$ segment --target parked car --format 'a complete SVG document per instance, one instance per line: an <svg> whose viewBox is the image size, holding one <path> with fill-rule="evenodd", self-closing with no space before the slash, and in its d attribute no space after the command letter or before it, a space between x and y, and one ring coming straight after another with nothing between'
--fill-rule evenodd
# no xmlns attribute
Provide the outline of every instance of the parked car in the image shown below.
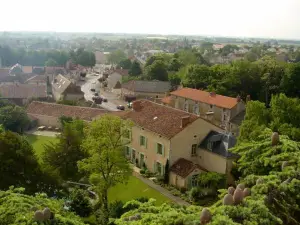
<svg viewBox="0 0 300 225"><path fill-rule="evenodd" d="M125 110L125 107L123 105L119 105L118 104L117 109L121 110Z"/></svg>
<svg viewBox="0 0 300 225"><path fill-rule="evenodd" d="M96 104L102 104L102 98L100 97L94 97L92 98Z"/></svg>
<svg viewBox="0 0 300 225"><path fill-rule="evenodd" d="M91 89L90 90L90 91L95 92L95 89L93 88Z"/></svg>

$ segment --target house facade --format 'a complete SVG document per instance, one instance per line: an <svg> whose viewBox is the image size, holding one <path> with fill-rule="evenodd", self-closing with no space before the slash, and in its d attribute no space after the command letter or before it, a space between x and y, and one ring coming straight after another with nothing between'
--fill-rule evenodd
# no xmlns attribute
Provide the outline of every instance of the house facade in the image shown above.
<svg viewBox="0 0 300 225"><path fill-rule="evenodd" d="M126 157L133 163L141 168L145 167L151 172L163 175L165 171L167 160L172 169L181 159L187 160L190 166L188 172L184 171L188 168L183 167L178 174L173 168L169 177L170 183L179 187L189 188L191 184L189 181L191 177L202 172L209 171L213 171L229 175L232 161L227 157L221 156L218 152L206 151L200 149L200 144L207 136L212 131L217 132L222 132L222 128L216 126L210 122L196 115L159 104L146 100L138 100L133 102L133 110L121 116L125 119L128 119L134 122L134 126L129 133L126 140L127 144L125 150Z"/></svg>
<svg viewBox="0 0 300 225"><path fill-rule="evenodd" d="M116 69L112 71L111 71L108 76L107 79L107 87L110 91L114 91L112 90L116 89L116 85L122 83L123 78L129 77L128 70L122 69Z"/></svg>
<svg viewBox="0 0 300 225"><path fill-rule="evenodd" d="M239 134L238 124L232 122L233 119L239 115L245 113L245 104L239 96L235 98L219 95L213 92L208 92L200 90L188 88L182 88L170 93L170 95L162 99L162 104L166 105L192 113L200 116L206 118L215 124L230 132L235 136Z"/></svg>
<svg viewBox="0 0 300 225"><path fill-rule="evenodd" d="M56 101L62 100L66 100L77 101L83 99L84 99L84 92L81 91L81 87L73 83L63 75L59 74L53 79L52 86L52 92L53 96Z"/></svg>
<svg viewBox="0 0 300 225"><path fill-rule="evenodd" d="M136 80L132 80L122 84L121 92L121 96L123 97L128 96L134 96L137 98L156 99L164 97L171 89L171 85L169 82L163 81L152 81Z"/></svg>

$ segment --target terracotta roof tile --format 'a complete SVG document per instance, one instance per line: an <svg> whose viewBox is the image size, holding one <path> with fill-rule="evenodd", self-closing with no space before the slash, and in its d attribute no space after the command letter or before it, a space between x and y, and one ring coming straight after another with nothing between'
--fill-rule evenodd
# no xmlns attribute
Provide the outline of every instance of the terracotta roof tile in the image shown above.
<svg viewBox="0 0 300 225"><path fill-rule="evenodd" d="M172 96L167 96L163 98L162 97L161 102L169 105L170 103L171 105Z"/></svg>
<svg viewBox="0 0 300 225"><path fill-rule="evenodd" d="M181 127L181 122L183 117L189 117L186 126L192 123L200 117L189 113L169 107L165 106L146 100L138 100L133 102L133 109L137 105L139 105L140 110L135 110L129 111L121 117L125 119L130 119L139 126L170 139L178 133L185 129Z"/></svg>
<svg viewBox="0 0 300 225"><path fill-rule="evenodd" d="M218 106L218 107L230 109L237 105L237 99L235 98L214 94L216 95L211 96L209 92L204 91L195 89L187 88L182 88L170 93L172 95L181 97L205 103L212 105Z"/></svg>
<svg viewBox="0 0 300 225"><path fill-rule="evenodd" d="M23 99L32 98L43 98L47 97L47 87L46 85L28 84L3 84L1 85L0 86L0 94L2 97L9 98L19 98Z"/></svg>
<svg viewBox="0 0 300 225"><path fill-rule="evenodd" d="M203 171L208 171L197 164L195 164L192 162L186 159L182 158L180 158L171 166L170 171L171 172L175 173L175 174L180 176L184 178L185 178L192 172L196 169L199 169Z"/></svg>
<svg viewBox="0 0 300 225"><path fill-rule="evenodd" d="M51 103L34 101L29 104L29 105L26 110L28 114L39 115L44 115L58 118L62 116L66 116L74 118L78 118L83 120L90 121L94 118L108 113L108 111L106 110L101 109L84 107L73 106Z"/></svg>

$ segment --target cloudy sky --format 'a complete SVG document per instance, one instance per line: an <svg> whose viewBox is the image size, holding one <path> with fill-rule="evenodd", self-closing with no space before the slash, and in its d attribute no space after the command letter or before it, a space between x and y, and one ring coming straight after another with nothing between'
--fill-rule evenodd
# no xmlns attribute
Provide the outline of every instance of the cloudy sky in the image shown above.
<svg viewBox="0 0 300 225"><path fill-rule="evenodd" d="M137 33L210 35L249 37L258 37L300 39L300 0L146 0L46 0L1 0L0 31L46 31L69 32L102 32L125 33Z"/></svg>

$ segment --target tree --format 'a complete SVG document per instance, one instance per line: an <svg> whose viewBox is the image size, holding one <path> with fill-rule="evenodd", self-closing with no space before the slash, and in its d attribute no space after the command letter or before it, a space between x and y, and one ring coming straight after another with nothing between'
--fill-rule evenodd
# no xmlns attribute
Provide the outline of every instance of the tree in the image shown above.
<svg viewBox="0 0 300 225"><path fill-rule="evenodd" d="M122 61L127 59L125 58L127 58L125 53L121 50L117 50L112 52L108 55L108 62L111 64L116 65L120 63Z"/></svg>
<svg viewBox="0 0 300 225"><path fill-rule="evenodd" d="M83 159L86 155L81 146L84 136L84 132L83 132L85 125L83 121L75 120L70 122L64 123L62 132L58 137L59 141L60 142L56 143L45 144L45 151L43 157L43 161L46 167L58 174L61 179L65 180L73 180L78 181L83 175L78 172L77 162Z"/></svg>
<svg viewBox="0 0 300 225"><path fill-rule="evenodd" d="M256 61L258 57L257 56L255 53L251 52L247 52L244 57L245 59L251 62L252 62Z"/></svg>
<svg viewBox="0 0 300 225"><path fill-rule="evenodd" d="M205 88L208 86L210 77L210 69L208 66L202 65L189 65L182 81L184 85L189 87L196 88Z"/></svg>
<svg viewBox="0 0 300 225"><path fill-rule="evenodd" d="M130 69L128 73L130 74L128 75L134 76L138 76L142 74L142 70L140 65L139 62L135 60L132 64Z"/></svg>
<svg viewBox="0 0 300 225"><path fill-rule="evenodd" d="M145 67L151 66L155 61L161 61L165 62L165 60L162 55L156 54L158 55L153 55L151 56L146 60Z"/></svg>
<svg viewBox="0 0 300 225"><path fill-rule="evenodd" d="M163 61L159 60L155 60L153 64L146 67L145 68L145 75L148 80L155 80L166 81L168 80L168 76L167 67L165 63Z"/></svg>
<svg viewBox="0 0 300 225"><path fill-rule="evenodd" d="M72 50L69 53L69 55L72 61L76 64L77 64L88 67L93 67L95 64L96 63L95 54L92 52L84 50L84 48L78 48L76 51Z"/></svg>
<svg viewBox="0 0 300 225"><path fill-rule="evenodd" d="M121 61L120 61L117 66L117 68L127 69L131 69L132 65L132 63L130 59L126 59Z"/></svg>
<svg viewBox="0 0 300 225"><path fill-rule="evenodd" d="M11 188L7 191L0 191L0 201L1 221L1 225L31 224L49 224L72 225L85 225L81 218L77 216L73 213L63 209L64 208L63 201L50 198L45 194L41 193L34 195L28 195L24 194L24 188ZM39 210L43 211L46 207L50 209L50 211L54 213L54 218L48 221L40 222L35 221L34 216L35 212Z"/></svg>
<svg viewBox="0 0 300 225"><path fill-rule="evenodd" d="M8 131L2 131L0 134L0 158L1 162L0 169L0 178L2 182L0 184L0 189L7 189L11 186L20 187L24 187L27 193L33 193L41 191L46 191L53 194L53 190L58 188L56 181L54 180L40 169L37 159L33 151L32 147L25 138L15 133Z"/></svg>
<svg viewBox="0 0 300 225"><path fill-rule="evenodd" d="M78 216L83 217L88 217L92 212L93 211L91 203L89 197L88 199L87 191L81 189L75 188L77 189L73 189L70 195L70 199L71 201L70 206L70 210L76 213Z"/></svg>
<svg viewBox="0 0 300 225"><path fill-rule="evenodd" d="M177 71L175 72L179 71L179 69L183 66L183 62L182 62L178 59L176 58L172 58L170 62L168 68L169 71Z"/></svg>
<svg viewBox="0 0 300 225"><path fill-rule="evenodd" d="M282 90L289 96L292 97L300 97L300 93L299 88L297 88L300 84L300 63L292 63L288 65L286 69L283 77L281 83Z"/></svg>
<svg viewBox="0 0 300 225"><path fill-rule="evenodd" d="M50 58L45 62L45 66L51 67L58 66L58 63L52 58Z"/></svg>
<svg viewBox="0 0 300 225"><path fill-rule="evenodd" d="M83 149L89 153L89 157L82 160L78 163L80 170L90 174L90 182L96 186L98 195L99 195L102 207L103 217L104 224L108 224L109 211L108 204L108 193L109 189L117 184L126 182L132 171L125 157L124 150L125 143L123 138L131 127L131 122L125 121L118 117L109 115L105 115L99 119L93 121L85 132L86 137L83 142Z"/></svg>
<svg viewBox="0 0 300 225"><path fill-rule="evenodd" d="M18 106L12 105L5 105L7 106L0 107L0 124L2 124L5 129L15 132L21 133L29 127L30 122L28 117L24 109Z"/></svg>

